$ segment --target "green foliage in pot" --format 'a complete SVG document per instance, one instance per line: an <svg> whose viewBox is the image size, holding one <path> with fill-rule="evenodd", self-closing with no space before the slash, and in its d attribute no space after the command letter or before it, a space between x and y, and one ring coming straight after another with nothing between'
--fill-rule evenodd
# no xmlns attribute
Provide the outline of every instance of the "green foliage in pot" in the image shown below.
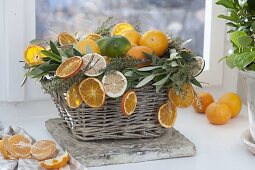
<svg viewBox="0 0 255 170"><path fill-rule="evenodd" d="M222 59L226 59L226 63L231 69L236 67L241 70L250 70L255 71L255 40L254 42L255 36L255 0L217 0L216 4L224 6L228 11L228 15L220 15L217 17L227 20L226 25L232 28L227 32L230 34L230 38L233 45L233 49L232 53Z"/></svg>

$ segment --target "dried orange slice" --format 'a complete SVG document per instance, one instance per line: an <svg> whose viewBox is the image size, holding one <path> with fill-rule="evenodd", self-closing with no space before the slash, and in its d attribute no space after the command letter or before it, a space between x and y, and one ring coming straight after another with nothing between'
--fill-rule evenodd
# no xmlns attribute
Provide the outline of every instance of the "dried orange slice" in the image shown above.
<svg viewBox="0 0 255 170"><path fill-rule="evenodd" d="M99 34L93 33L91 33L87 35L86 34L85 39L90 39L94 41L96 41L102 38L103 37Z"/></svg>
<svg viewBox="0 0 255 170"><path fill-rule="evenodd" d="M58 37L58 41L61 46L72 45L76 43L77 41L75 37L74 37L70 34L66 32L61 33Z"/></svg>
<svg viewBox="0 0 255 170"><path fill-rule="evenodd" d="M29 45L24 52L24 59L27 64L31 66L43 64L45 62L41 59L47 56L45 56L45 55L40 52L43 50L45 50L45 48L41 46L37 45Z"/></svg>
<svg viewBox="0 0 255 170"><path fill-rule="evenodd" d="M81 68L83 62L81 57L77 56L73 56L75 57L72 57L66 60L57 68L56 73L56 74L58 77L66 79L71 77L78 73Z"/></svg>
<svg viewBox="0 0 255 170"><path fill-rule="evenodd" d="M49 159L44 161L41 161L40 164L43 168L50 169L57 169L65 166L65 164L66 166L69 160L69 155L66 151L64 154L60 156L53 159Z"/></svg>
<svg viewBox="0 0 255 170"><path fill-rule="evenodd" d="M170 89L168 93L168 97L171 102L176 106L181 108L185 108L191 106L195 97L193 88L191 84L190 83L186 83L182 85L181 89L179 94L177 94L175 89L173 88Z"/></svg>
<svg viewBox="0 0 255 170"><path fill-rule="evenodd" d="M94 108L96 107L100 107L104 104L105 100L105 92L102 84L98 79L94 78L86 78L88 79L83 80L80 85L79 88L80 95L81 95L84 102L89 106Z"/></svg>
<svg viewBox="0 0 255 170"><path fill-rule="evenodd" d="M85 71L85 75L90 76L97 76L101 75L106 67L106 62L104 57L96 53L89 53L91 54L87 54L82 57L83 63L82 69L87 68L85 67L90 68L89 70ZM88 65L89 64L91 65Z"/></svg>
<svg viewBox="0 0 255 170"><path fill-rule="evenodd" d="M117 71L111 71L103 76L102 81L104 89L105 89L106 95L112 98L116 98L122 96L126 90L127 86L127 80L126 78L121 72Z"/></svg>
<svg viewBox="0 0 255 170"><path fill-rule="evenodd" d="M67 104L69 107L74 109L79 107L81 105L82 101L83 101L81 96L79 92L79 86L76 84L75 84L71 86L67 93L66 100Z"/></svg>
<svg viewBox="0 0 255 170"><path fill-rule="evenodd" d="M19 134L18 134L11 136L8 140L9 149L10 149L9 151L12 156L16 158L26 158L30 156L31 146L31 141L30 139L25 137L26 136Z"/></svg>
<svg viewBox="0 0 255 170"><path fill-rule="evenodd" d="M128 30L134 30L134 28L131 24L127 23L119 23L115 25L112 30L111 34L112 36L115 35L120 35L124 32Z"/></svg>
<svg viewBox="0 0 255 170"><path fill-rule="evenodd" d="M41 140L36 142L32 145L31 149L31 153L32 157L36 159L41 161L42 160L48 159L54 155L56 151L56 145L54 141L46 140Z"/></svg>
<svg viewBox="0 0 255 170"><path fill-rule="evenodd" d="M171 128L174 124L176 120L176 112L177 114L176 107L170 102L168 102L166 103L161 106L160 107L158 113L158 120L161 125L166 128Z"/></svg>
<svg viewBox="0 0 255 170"><path fill-rule="evenodd" d="M0 153L3 155L4 159L10 159L10 155L9 154L4 146L4 144L2 140L0 140Z"/></svg>
<svg viewBox="0 0 255 170"><path fill-rule="evenodd" d="M131 90L127 92L126 92L122 99L122 111L125 116L129 116L135 111L137 103L137 97L135 91Z"/></svg>

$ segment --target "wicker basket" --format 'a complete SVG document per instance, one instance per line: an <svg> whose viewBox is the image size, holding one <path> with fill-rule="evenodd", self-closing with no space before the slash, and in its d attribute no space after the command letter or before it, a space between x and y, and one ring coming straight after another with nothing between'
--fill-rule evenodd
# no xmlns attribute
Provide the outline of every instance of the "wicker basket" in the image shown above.
<svg viewBox="0 0 255 170"><path fill-rule="evenodd" d="M157 110L163 103L167 101L167 90L163 89L158 93L155 92L155 88L151 85L148 85L141 88L135 90L137 95L138 103L135 112L128 118L123 115L121 109L121 99L107 98L105 103L103 107L98 109L89 108L83 104L77 109L72 109L67 106L64 94L55 93L51 95L59 111L60 116L76 138L86 141L105 139L116 139L149 138L153 138L161 136L166 132L166 129L160 126L157 117Z"/></svg>

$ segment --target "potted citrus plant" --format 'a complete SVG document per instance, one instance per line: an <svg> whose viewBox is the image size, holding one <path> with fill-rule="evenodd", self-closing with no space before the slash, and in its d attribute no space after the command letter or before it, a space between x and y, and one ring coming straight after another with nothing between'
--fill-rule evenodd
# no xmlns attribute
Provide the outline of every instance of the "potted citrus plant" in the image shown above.
<svg viewBox="0 0 255 170"><path fill-rule="evenodd" d="M255 139L255 93L254 89L255 85L255 40L254 42L255 34L255 0L217 0L216 4L224 6L228 11L228 15L220 15L217 17L227 20L226 25L232 28L227 32L230 34L230 38L233 48L228 55L222 58L230 68L237 68L242 74L247 88L247 92L248 100L247 98L250 126L250 132L253 139Z"/></svg>

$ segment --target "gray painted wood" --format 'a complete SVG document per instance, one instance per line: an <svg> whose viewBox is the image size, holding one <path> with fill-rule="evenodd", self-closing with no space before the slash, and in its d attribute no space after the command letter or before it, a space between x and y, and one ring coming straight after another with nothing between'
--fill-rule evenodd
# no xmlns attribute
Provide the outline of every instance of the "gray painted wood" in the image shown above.
<svg viewBox="0 0 255 170"><path fill-rule="evenodd" d="M152 139L136 139L114 140L108 140L94 141L86 142L78 140L72 136L68 129L64 126L60 118L56 118L48 120L45 124L48 130L52 135L57 142L82 164L88 167L108 165L128 163L139 162L162 159L181 157L194 156L196 152L195 145L179 132L173 128L161 137Z"/></svg>

